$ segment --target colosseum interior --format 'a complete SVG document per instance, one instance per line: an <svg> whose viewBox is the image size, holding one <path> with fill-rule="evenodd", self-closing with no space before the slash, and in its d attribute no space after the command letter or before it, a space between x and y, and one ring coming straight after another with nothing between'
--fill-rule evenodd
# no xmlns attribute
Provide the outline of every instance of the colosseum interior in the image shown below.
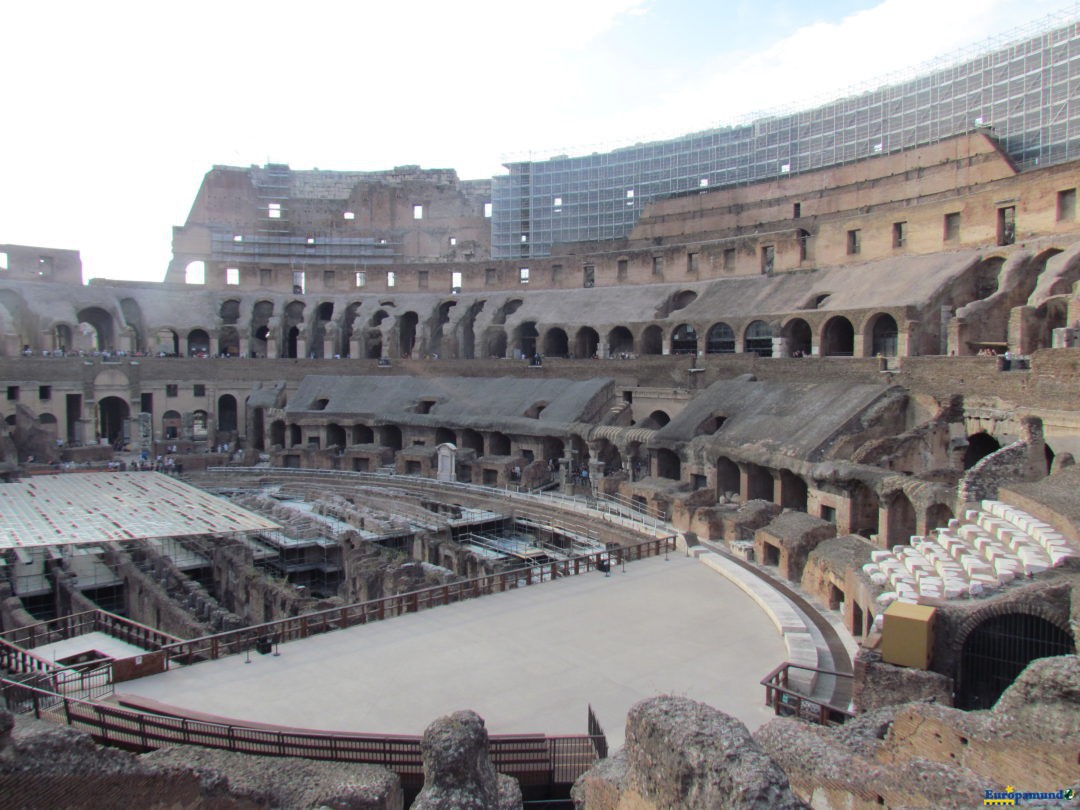
<svg viewBox="0 0 1080 810"><path fill-rule="evenodd" d="M973 807L995 792L1080 790L1080 159L1019 161L1008 139L986 126L766 178L707 185L637 201L633 226L620 236L559 241L534 254L522 232L512 256L494 235L500 181L463 181L451 170L402 166L380 173L213 166L173 235L173 259L162 282L83 281L78 251L0 244L0 666L5 696L20 725L6 742L10 761L60 755L96 774L91 793L148 802L157 791L247 807L243 771L267 755L328 784L381 765L366 807L402 807L422 784L420 735L428 719L481 704L430 706L417 698L457 670L427 672L415 685L405 664L379 699L429 712L418 727L312 725L310 672L267 703L297 706L243 714L238 696L199 704L216 665L253 673L265 657L459 611L467 599L475 629L556 588L573 608L555 639L512 623L502 633L539 653L505 709L485 710L492 762L527 798L570 801L580 807L714 807L718 792L766 789L774 807ZM617 702L607 684L627 651L662 672L725 649L717 672L640 681L682 696L668 704ZM587 672L572 694L576 731L542 709L523 728L492 712L510 712L547 689L544 661ZM214 750L204 766L232 775L232 795L168 769L169 752L197 742ZM64 775L41 765L0 771L2 790L47 797ZM140 755L112 766L119 754L29 723L36 714ZM602 647L610 668L574 665L572 643ZM276 800L358 807L332 792ZM728 757L765 759L733 776L717 764ZM764 628L712 642L711 625ZM304 753L287 734L327 730ZM369 747L398 739L399 759ZM535 615L554 626L559 599ZM1061 33L1080 53L1080 24Z"/></svg>

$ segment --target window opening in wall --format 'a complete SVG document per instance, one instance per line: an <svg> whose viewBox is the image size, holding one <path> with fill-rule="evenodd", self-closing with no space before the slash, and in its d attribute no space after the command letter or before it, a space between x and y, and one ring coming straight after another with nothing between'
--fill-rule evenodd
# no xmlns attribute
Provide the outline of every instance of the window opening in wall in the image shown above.
<svg viewBox="0 0 1080 810"><path fill-rule="evenodd" d="M259 272L260 274L260 285L264 287L272 286L273 280L273 271L270 269L263 269L261 268Z"/></svg>
<svg viewBox="0 0 1080 810"><path fill-rule="evenodd" d="M520 242L524 244L528 242L528 234L521 234L520 237Z"/></svg>
<svg viewBox="0 0 1080 810"><path fill-rule="evenodd" d="M185 283L193 285L205 284L205 263L200 260L190 262L185 269Z"/></svg>
<svg viewBox="0 0 1080 810"><path fill-rule="evenodd" d="M306 239L306 246L310 248L314 246L316 242L315 236L308 236Z"/></svg>
<svg viewBox="0 0 1080 810"><path fill-rule="evenodd" d="M272 202L268 204L267 214L268 212L268 218L275 219L281 218L281 204Z"/></svg>
<svg viewBox="0 0 1080 810"><path fill-rule="evenodd" d="M723 253L723 268L725 272L734 272L736 261L736 250L733 248L726 248Z"/></svg>
<svg viewBox="0 0 1080 810"><path fill-rule="evenodd" d="M413 220L419 220L423 219L424 212L422 204L413 204Z"/></svg>
<svg viewBox="0 0 1080 810"><path fill-rule="evenodd" d="M687 273L697 273L699 269L699 254L696 252L689 252L687 255Z"/></svg>
<svg viewBox="0 0 1080 810"><path fill-rule="evenodd" d="M820 518L831 523L836 523L836 510L834 507L822 505L820 508Z"/></svg>
<svg viewBox="0 0 1080 810"><path fill-rule="evenodd" d="M617 262L617 281L625 281L628 277L628 259L619 259Z"/></svg>
<svg viewBox="0 0 1080 810"><path fill-rule="evenodd" d="M497 281L497 272L495 268L485 268L485 285L494 285Z"/></svg>
<svg viewBox="0 0 1080 810"><path fill-rule="evenodd" d="M907 221L893 222L892 239L893 248L902 248L906 246L907 236Z"/></svg>
<svg viewBox="0 0 1080 810"><path fill-rule="evenodd" d="M396 286L396 271L388 271L386 278L386 284L388 288L392 288Z"/></svg>
<svg viewBox="0 0 1080 810"><path fill-rule="evenodd" d="M780 173L785 174L790 173L791 169L790 163L785 163L780 165Z"/></svg>
<svg viewBox="0 0 1080 810"><path fill-rule="evenodd" d="M796 201L793 205L793 218L798 220L801 216L801 203Z"/></svg>
<svg viewBox="0 0 1080 810"><path fill-rule="evenodd" d="M239 269L234 267L226 268L226 285L238 285L240 280L239 277Z"/></svg>
<svg viewBox="0 0 1080 810"><path fill-rule="evenodd" d="M452 247L457 245L457 238L453 236L452 236L450 237L449 238L449 245Z"/></svg>
<svg viewBox="0 0 1080 810"><path fill-rule="evenodd" d="M165 388L167 397L178 397L178 384L166 384Z"/></svg>
<svg viewBox="0 0 1080 810"><path fill-rule="evenodd" d="M196 397L206 397L206 388L205 384L193 384L193 395Z"/></svg>
<svg viewBox="0 0 1080 810"><path fill-rule="evenodd" d="M1057 221L1062 222L1068 222L1075 221L1076 217L1076 188L1059 191L1057 194ZM1 264L6 270L6 261Z"/></svg>
<svg viewBox="0 0 1080 810"><path fill-rule="evenodd" d="M775 259L775 247L772 245L766 245L761 247L761 270L762 274L768 274L773 272Z"/></svg>
<svg viewBox="0 0 1080 810"><path fill-rule="evenodd" d="M556 196L553 200L553 206L556 210L556 211L560 210L563 203L562 197Z"/></svg>
<svg viewBox="0 0 1080 810"><path fill-rule="evenodd" d="M0 252L0 270L9 270L9 260L7 252Z"/></svg>
<svg viewBox="0 0 1080 810"><path fill-rule="evenodd" d="M451 292L455 294L460 292L462 288L463 276L460 271L452 271Z"/></svg>
<svg viewBox="0 0 1080 810"><path fill-rule="evenodd" d="M237 234L233 236L233 241L237 243L243 242L243 236L239 234Z"/></svg>
<svg viewBox="0 0 1080 810"><path fill-rule="evenodd" d="M804 263L808 258L808 252L810 236L809 232L803 229L799 229L797 235L797 241L799 253L799 261Z"/></svg>
<svg viewBox="0 0 1080 810"><path fill-rule="evenodd" d="M551 276L553 285L561 281L563 271L563 266L560 262L552 265L551 270Z"/></svg>
<svg viewBox="0 0 1080 810"><path fill-rule="evenodd" d="M703 189L709 186L709 178L699 178L699 188Z"/></svg>
<svg viewBox="0 0 1080 810"><path fill-rule="evenodd" d="M997 214L997 241L998 245L1009 245L1014 244L1016 227L1015 216L1015 206L1007 206L1009 207L999 208Z"/></svg>
<svg viewBox="0 0 1080 810"><path fill-rule="evenodd" d="M960 233L960 212L952 212L944 215L944 223L943 240L946 242L958 241Z"/></svg>
<svg viewBox="0 0 1080 810"><path fill-rule="evenodd" d="M15 401L19 400L20 388L16 385L8 385L7 388L7 400L11 401Z"/></svg>
<svg viewBox="0 0 1080 810"><path fill-rule="evenodd" d="M325 270L323 274L323 284L325 288L330 289L334 287L336 279L336 273L332 270Z"/></svg>
<svg viewBox="0 0 1080 810"><path fill-rule="evenodd" d="M652 271L654 276L659 276L663 274L664 264L664 258L661 256L654 256L652 260Z"/></svg>
<svg viewBox="0 0 1080 810"><path fill-rule="evenodd" d="M354 275L354 285L357 289L366 286L366 271L356 271Z"/></svg>
<svg viewBox="0 0 1080 810"><path fill-rule="evenodd" d="M345 211L343 214L343 220L355 220L355 213L351 211Z"/></svg>
<svg viewBox="0 0 1080 810"><path fill-rule="evenodd" d="M52 388L48 385L40 385L38 392L38 397L39 401L50 401L51 399Z"/></svg>
<svg viewBox="0 0 1080 810"><path fill-rule="evenodd" d="M53 268L53 258L48 256L40 256L38 264L38 276L45 277L50 276Z"/></svg>
<svg viewBox="0 0 1080 810"><path fill-rule="evenodd" d="M485 218L491 218L492 214L492 202L485 202L483 209L483 214Z"/></svg>
<svg viewBox="0 0 1080 810"><path fill-rule="evenodd" d="M418 289L428 289L429 277L429 271L425 270L422 270L417 272Z"/></svg>
<svg viewBox="0 0 1080 810"><path fill-rule="evenodd" d="M847 231L847 255L858 255L861 251L861 229L852 229Z"/></svg>
<svg viewBox="0 0 1080 810"><path fill-rule="evenodd" d="M592 288L595 284L595 265L585 265L583 269L583 288Z"/></svg>
<svg viewBox="0 0 1080 810"><path fill-rule="evenodd" d="M530 271L528 267L524 267L519 269L519 282L522 284L528 284L529 282Z"/></svg>
<svg viewBox="0 0 1080 810"><path fill-rule="evenodd" d="M292 276L292 288L294 294L304 294L306 289L306 276L305 271L293 271Z"/></svg>

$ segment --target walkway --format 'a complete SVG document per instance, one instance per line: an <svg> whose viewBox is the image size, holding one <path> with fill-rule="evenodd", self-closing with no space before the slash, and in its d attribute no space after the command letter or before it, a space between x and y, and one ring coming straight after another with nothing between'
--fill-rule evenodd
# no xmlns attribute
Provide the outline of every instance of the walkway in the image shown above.
<svg viewBox="0 0 1080 810"><path fill-rule="evenodd" d="M583 734L587 704L592 704L614 747L622 744L625 715L635 701L661 693L687 695L730 713L754 729L770 718L758 681L787 656L785 646L772 622L747 595L695 560L676 554L632 563L607 577L598 573L569 578L281 645L281 655L234 656L118 685L118 694L137 694L187 709L234 719L320 729L418 735L437 716L468 707L484 716L490 733Z"/></svg>

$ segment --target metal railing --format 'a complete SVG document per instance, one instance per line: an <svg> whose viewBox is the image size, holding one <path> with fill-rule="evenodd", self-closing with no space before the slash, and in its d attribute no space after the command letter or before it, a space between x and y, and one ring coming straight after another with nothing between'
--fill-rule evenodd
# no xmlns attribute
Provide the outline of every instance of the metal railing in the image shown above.
<svg viewBox="0 0 1080 810"><path fill-rule="evenodd" d="M608 745L606 735L590 703L588 707L587 720L587 727L589 736L593 743L598 759L606 759L608 755Z"/></svg>
<svg viewBox="0 0 1080 810"><path fill-rule="evenodd" d="M260 644L274 644L306 638L321 633L390 618L495 593L499 593L548 581L600 570L674 551L674 537L670 536L538 565L532 565L355 604L297 616L190 640L181 640L162 646L168 662L187 664L250 651Z"/></svg>
<svg viewBox="0 0 1080 810"><path fill-rule="evenodd" d="M177 637L104 610L92 610L60 617L30 625L16 628L0 633L0 643L7 642L25 650L95 632L100 632L148 651L157 650L181 640Z"/></svg>
<svg viewBox="0 0 1080 810"><path fill-rule="evenodd" d="M274 467L270 468L209 467L203 473L233 477L246 476L269 480L278 479L326 479L386 485L429 493L434 492L470 495L492 501L511 502L520 506L528 505L553 507L560 510L574 512L581 516L624 527L651 536L670 534L671 528L661 519L644 512L634 504L623 505L612 499L594 499L591 504L583 499L552 493L531 493L467 483L443 481L417 476L320 469Z"/></svg>
<svg viewBox="0 0 1080 810"><path fill-rule="evenodd" d="M68 725L89 732L97 742L131 750L146 751L169 745L195 745L240 753L381 765L399 774L407 794L417 791L424 781L420 736L327 732L235 725L164 713L151 714L72 698L30 685L0 679L0 694L7 709ZM497 770L518 780L523 789L541 787L566 789L597 760L598 743L588 734L559 736L527 735L492 735L489 739L490 759Z"/></svg>
<svg viewBox="0 0 1080 810"><path fill-rule="evenodd" d="M799 692L790 685L790 670L794 669L820 675L826 675L838 678L854 679L852 674L804 666L788 662L783 662L759 682L766 688L766 705L772 707L776 715L797 717L823 725L839 725L856 715L846 708L833 705L822 699L814 698Z"/></svg>

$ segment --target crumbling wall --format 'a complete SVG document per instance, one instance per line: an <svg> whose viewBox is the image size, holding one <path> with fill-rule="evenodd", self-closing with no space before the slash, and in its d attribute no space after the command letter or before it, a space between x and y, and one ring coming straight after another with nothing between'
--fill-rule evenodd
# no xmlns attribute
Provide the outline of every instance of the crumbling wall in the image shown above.
<svg viewBox="0 0 1080 810"><path fill-rule="evenodd" d="M215 594L220 603L229 611L238 615L247 623L258 624L299 615L318 609L319 603L287 582L268 579L255 565L252 550L242 543L215 545L211 556Z"/></svg>
<svg viewBox="0 0 1080 810"><path fill-rule="evenodd" d="M1027 417L1021 420L1021 439L984 457L965 473L960 483L958 500L962 504L997 498L999 486L1004 484L1038 480L1046 476L1047 470L1042 422L1038 417Z"/></svg>
<svg viewBox="0 0 1080 810"><path fill-rule="evenodd" d="M579 810L687 808L785 810L808 807L791 791L787 777L754 740L743 723L707 705L683 697L661 696L636 703L629 712L626 728L626 745L621 755L602 762L581 776L575 785L572 795Z"/></svg>

